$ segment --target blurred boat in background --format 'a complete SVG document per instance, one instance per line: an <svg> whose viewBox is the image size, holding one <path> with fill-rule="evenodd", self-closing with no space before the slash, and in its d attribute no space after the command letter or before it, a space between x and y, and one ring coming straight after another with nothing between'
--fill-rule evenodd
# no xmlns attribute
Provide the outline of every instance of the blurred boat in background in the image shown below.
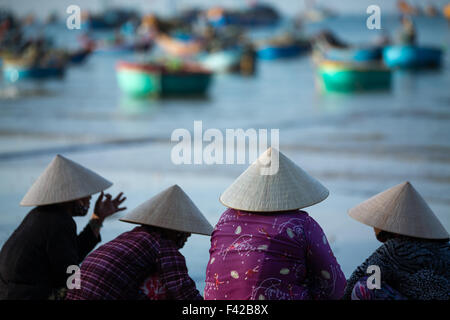
<svg viewBox="0 0 450 320"><path fill-rule="evenodd" d="M157 37L155 41L159 48L160 48L167 53L172 56L179 57L192 57L196 55L202 51L204 46L203 46L202 42L196 39L192 38L188 40L180 40L170 36L162 34Z"/></svg>
<svg viewBox="0 0 450 320"><path fill-rule="evenodd" d="M299 56L310 51L311 47L310 42L305 39L299 39L290 34L283 34L256 44L257 50L257 58L264 60L275 60L280 59L291 58Z"/></svg>
<svg viewBox="0 0 450 320"><path fill-rule="evenodd" d="M334 48L327 50L324 54L324 59L329 60L345 62L365 62L376 61L381 60L382 56L382 52L383 48L376 46L371 47L358 47L342 48L344 49L338 48Z"/></svg>
<svg viewBox="0 0 450 320"><path fill-rule="evenodd" d="M427 47L411 45L397 45L395 46L389 46L383 49L383 58L386 65L392 68L409 68L413 69L426 68L436 68L441 66L442 55L442 51L440 48L432 47Z"/></svg>
<svg viewBox="0 0 450 320"><path fill-rule="evenodd" d="M133 19L139 19L139 14L134 10L127 9L123 8L109 8L98 14L94 14L87 12L82 12L82 26L81 26L83 30L89 29L90 30L111 30L120 27L127 22Z"/></svg>
<svg viewBox="0 0 450 320"><path fill-rule="evenodd" d="M240 63L242 56L242 51L239 47L231 49L223 50L215 52L207 53L200 55L198 59L199 63L208 69L218 73L223 73L230 72L235 69L239 68Z"/></svg>
<svg viewBox="0 0 450 320"><path fill-rule="evenodd" d="M385 67L378 63L350 63L331 61L326 61L326 60L319 63L318 68L318 73L321 89L327 92L342 92L349 93L357 91L382 90L389 89L391 85L391 71Z"/></svg>
<svg viewBox="0 0 450 320"><path fill-rule="evenodd" d="M3 78L6 82L11 83L15 83L19 81L28 80L37 80L53 78L62 78L65 74L66 66L64 65L50 64L46 66L38 66L28 65L19 61L9 61L7 60L3 62L2 70L3 74Z"/></svg>
<svg viewBox="0 0 450 320"><path fill-rule="evenodd" d="M121 90L127 95L131 97L144 97L156 95L160 92L160 87L161 67L153 64L143 64L124 62L119 62L116 66L118 83Z"/></svg>
<svg viewBox="0 0 450 320"><path fill-rule="evenodd" d="M85 49L80 49L73 52L69 52L68 55L69 62L76 65L80 64L86 61L87 57L92 53L92 50L87 48Z"/></svg>
<svg viewBox="0 0 450 320"><path fill-rule="evenodd" d="M314 37L313 38L313 54L317 60L327 60L345 62L351 63L356 62L368 62L381 61L382 57L382 52L384 44L380 38L376 44L360 45L352 45L339 39L335 34L328 30L323 30Z"/></svg>
<svg viewBox="0 0 450 320"><path fill-rule="evenodd" d="M10 51L2 52L2 71L4 80L9 83L14 83L25 80L37 80L53 78L62 78L65 74L66 67L68 62L68 55L66 50L48 49L41 43L30 44L20 55Z"/></svg>
<svg viewBox="0 0 450 320"><path fill-rule="evenodd" d="M264 60L273 60L289 58L297 57L298 56L309 51L309 46L295 43L290 44L268 45L263 46L257 50L257 54L258 58Z"/></svg>
<svg viewBox="0 0 450 320"><path fill-rule="evenodd" d="M120 89L129 96L138 98L158 95L163 96L169 96L204 95L210 86L212 79L212 72L195 63L190 63L173 60L169 60L164 63L159 62L141 63L134 63L121 61L117 65L117 77Z"/></svg>
<svg viewBox="0 0 450 320"><path fill-rule="evenodd" d="M248 7L240 10L233 10L220 7L214 7L207 10L206 15L209 23L216 28L232 25L244 27L272 27L278 24L282 18L276 9L269 5L261 3L256 3Z"/></svg>

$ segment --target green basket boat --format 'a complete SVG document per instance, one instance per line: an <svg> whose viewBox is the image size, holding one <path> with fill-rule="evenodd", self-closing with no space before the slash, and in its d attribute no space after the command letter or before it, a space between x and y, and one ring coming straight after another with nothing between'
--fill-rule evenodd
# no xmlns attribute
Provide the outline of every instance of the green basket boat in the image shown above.
<svg viewBox="0 0 450 320"><path fill-rule="evenodd" d="M345 63L332 61L323 61L319 63L318 72L319 76L322 81L322 86L325 91L332 92L351 92L360 91L383 90L389 89L391 86L391 71L382 65L374 64Z"/></svg>
<svg viewBox="0 0 450 320"><path fill-rule="evenodd" d="M153 63L139 64L141 63L119 62L117 66L117 77L120 89L127 95L133 97L164 96L205 95L212 81L212 72L198 65L190 63L183 65L181 69L172 70L161 64Z"/></svg>

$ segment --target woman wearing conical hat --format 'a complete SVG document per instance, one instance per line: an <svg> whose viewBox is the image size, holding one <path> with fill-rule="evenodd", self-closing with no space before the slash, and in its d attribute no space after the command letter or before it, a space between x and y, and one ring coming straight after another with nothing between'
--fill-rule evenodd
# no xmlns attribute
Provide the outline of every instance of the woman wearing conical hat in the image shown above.
<svg viewBox="0 0 450 320"><path fill-rule="evenodd" d="M206 235L210 235L213 228L192 201L178 185L174 185L145 202L126 215L121 221L140 225L126 232L92 252L83 262L81 269L81 288L70 290L65 298L72 300L133 300L137 299L166 300L196 300L203 299L196 288L195 283L188 274L185 259L179 251L192 233Z"/></svg>
<svg viewBox="0 0 450 320"><path fill-rule="evenodd" d="M318 223L305 211L301 209L317 204L327 198L329 191L318 181L309 175L275 148L269 148L243 173L235 181L220 197L220 201L229 208L222 215L213 232L211 240L210 257L206 274L205 299L271 300L292 299L341 299L346 282L345 277L332 252L326 237Z"/></svg>
<svg viewBox="0 0 450 320"><path fill-rule="evenodd" d="M23 206L35 206L26 216L19 226L4 244L0 253L0 299L46 299L61 288L65 288L69 276L67 272L68 266L79 264L101 239L100 234L100 228L104 219L118 211L126 209L118 206L125 200L121 193L114 199L108 194L104 195L103 191L113 184L86 168L58 154L31 187L20 203ZM77 237L74 216L84 216L88 213L91 195L102 192L95 204L94 212L88 224Z"/></svg>
<svg viewBox="0 0 450 320"><path fill-rule="evenodd" d="M355 219L374 228L376 238L383 243L369 258L354 271L350 278L345 292L344 299L364 300L382 300L413 299L418 300L441 299L450 300L450 257L449 234L421 196L409 182L404 182L370 198L349 211L349 215ZM373 270L367 271L370 265L379 267L379 278L372 277Z"/></svg>

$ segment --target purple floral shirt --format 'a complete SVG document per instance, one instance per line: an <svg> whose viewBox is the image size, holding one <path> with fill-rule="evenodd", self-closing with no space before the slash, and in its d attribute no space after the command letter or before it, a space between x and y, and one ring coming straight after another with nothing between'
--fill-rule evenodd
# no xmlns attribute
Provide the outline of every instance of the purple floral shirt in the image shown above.
<svg viewBox="0 0 450 320"><path fill-rule="evenodd" d="M289 212L271 213L253 213L228 209L222 215L214 230L211 238L210 259L207 266L204 298L211 300L247 300L318 299L338 299L342 297L346 284L345 277L331 250L326 237L318 223L305 212L297 210Z"/></svg>

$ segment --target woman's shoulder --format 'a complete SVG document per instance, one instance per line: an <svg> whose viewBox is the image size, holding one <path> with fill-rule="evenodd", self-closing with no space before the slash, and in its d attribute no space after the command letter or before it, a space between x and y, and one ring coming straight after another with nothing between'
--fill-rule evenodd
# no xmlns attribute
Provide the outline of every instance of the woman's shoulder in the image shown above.
<svg viewBox="0 0 450 320"><path fill-rule="evenodd" d="M377 250L378 254L394 258L399 261L411 263L413 262L426 264L427 262L435 260L450 261L450 246L446 243L442 243L424 240L405 237L399 237L397 238L389 239Z"/></svg>

